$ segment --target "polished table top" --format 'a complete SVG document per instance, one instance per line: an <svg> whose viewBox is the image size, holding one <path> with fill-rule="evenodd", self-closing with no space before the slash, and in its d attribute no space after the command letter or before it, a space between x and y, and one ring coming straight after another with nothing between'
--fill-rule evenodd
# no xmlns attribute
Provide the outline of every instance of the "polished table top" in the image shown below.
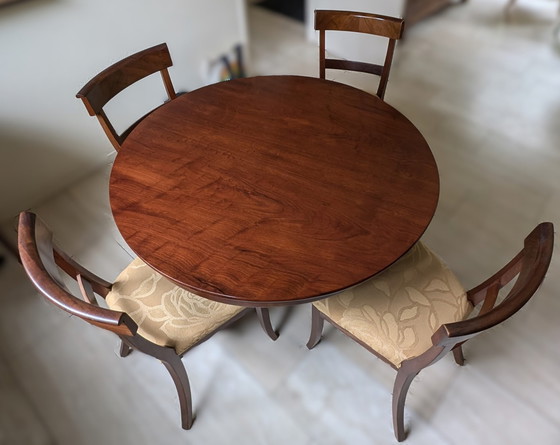
<svg viewBox="0 0 560 445"><path fill-rule="evenodd" d="M365 281L397 260L422 236L436 209L439 191L438 169L424 137L407 118L377 97L340 83L300 76L267 76L235 80L211 85L178 97L150 114L133 130L116 156L110 179L110 200L115 221L126 242L146 263L184 288L208 298L232 304L263 307L312 301Z"/></svg>

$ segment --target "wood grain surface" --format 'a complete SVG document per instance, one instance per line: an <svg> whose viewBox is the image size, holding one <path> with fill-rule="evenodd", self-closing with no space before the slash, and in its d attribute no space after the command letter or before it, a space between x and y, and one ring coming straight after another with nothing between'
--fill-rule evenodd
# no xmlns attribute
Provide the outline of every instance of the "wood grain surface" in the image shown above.
<svg viewBox="0 0 560 445"><path fill-rule="evenodd" d="M311 301L345 289L371 277L395 261L417 241L428 225L438 204L439 184L437 167L427 142L410 121L377 97L340 83L299 76L269 76L234 80L201 88L172 100L146 118L129 136L116 157L110 180L110 198L114 218L126 242L148 264L183 287L217 301L250 306L270 306Z"/></svg>

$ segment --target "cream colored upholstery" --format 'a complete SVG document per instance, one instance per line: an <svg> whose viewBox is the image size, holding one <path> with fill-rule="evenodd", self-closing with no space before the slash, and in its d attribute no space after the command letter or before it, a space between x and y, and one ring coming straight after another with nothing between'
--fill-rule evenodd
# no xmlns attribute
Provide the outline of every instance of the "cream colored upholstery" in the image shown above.
<svg viewBox="0 0 560 445"><path fill-rule="evenodd" d="M138 324L138 333L143 337L161 346L173 347L177 354L181 355L208 334L214 331L244 309L243 307L230 305L212 301L189 292L177 286L137 258L118 276L110 292L106 297L107 304L112 309L125 312Z"/></svg>
<svg viewBox="0 0 560 445"><path fill-rule="evenodd" d="M432 346L431 337L441 324L457 321L465 319L472 310L472 306L467 299L465 290L451 270L432 252L420 241L404 256L386 270L364 283L342 293L314 303L315 307L334 322L368 345L399 368L403 360L419 355Z"/></svg>

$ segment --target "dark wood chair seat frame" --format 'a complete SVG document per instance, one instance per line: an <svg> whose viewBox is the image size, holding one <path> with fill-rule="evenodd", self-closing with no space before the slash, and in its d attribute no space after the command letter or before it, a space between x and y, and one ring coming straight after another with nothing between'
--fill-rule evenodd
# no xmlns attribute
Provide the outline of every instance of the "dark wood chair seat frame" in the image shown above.
<svg viewBox="0 0 560 445"><path fill-rule="evenodd" d="M552 257L554 238L553 223L540 223L525 239L524 248L503 268L481 284L467 292L467 298L475 307L481 304L479 314L466 320L442 325L432 336L432 347L419 356L404 360L398 368L366 344L338 325L313 306L311 332L307 347L311 349L320 342L325 319L334 326L397 370L397 376L394 384L392 408L394 431L398 442L407 438L404 426L404 408L407 392L415 376L423 369L438 361L449 352L453 352L457 365L464 365L464 358L462 348L463 343L484 331L505 321L525 305L543 282ZM497 305L499 290L517 278L508 294Z"/></svg>
<svg viewBox="0 0 560 445"><path fill-rule="evenodd" d="M138 326L128 314L99 306L95 293L104 299L113 285L82 267L54 244L52 234L36 215L30 212L22 212L19 217L18 232L18 248L22 264L27 274L35 286L46 299L63 310L93 325L114 333L121 339L120 356L125 357L134 349L154 357L162 362L170 374L177 389L180 404L182 427L189 430L193 422L193 416L190 386L187 374L180 357L173 348L157 345L138 334ZM265 331L274 341L278 336L271 326L268 309L256 308L258 320ZM62 281L59 270L63 271L78 282L82 300L68 292ZM224 328L248 313L252 308L246 308L219 328ZM203 342L216 332L212 332L192 347Z"/></svg>
<svg viewBox="0 0 560 445"><path fill-rule="evenodd" d="M396 41L402 37L404 28L404 20L397 18L370 13L330 10L315 10L315 30L319 30L320 58L320 78L325 80L326 69L331 69L361 72L380 76L377 92L377 96L384 99L395 47ZM385 60L383 65L357 61L326 58L325 31L347 31L370 34L389 38Z"/></svg>
<svg viewBox="0 0 560 445"><path fill-rule="evenodd" d="M94 77L77 93L76 97L83 101L90 116L96 116L110 141L116 150L120 150L122 144L131 131L153 110L140 118L121 134L117 133L103 109L106 104L119 93L129 86L142 79L159 71L169 100L176 98L176 94L168 70L173 64L167 45L163 43L134 54L112 65Z"/></svg>

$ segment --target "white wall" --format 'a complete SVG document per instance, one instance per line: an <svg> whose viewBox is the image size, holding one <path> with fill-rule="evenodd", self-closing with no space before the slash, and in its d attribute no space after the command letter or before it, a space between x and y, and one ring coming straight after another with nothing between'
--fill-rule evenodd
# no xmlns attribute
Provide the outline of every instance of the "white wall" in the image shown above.
<svg viewBox="0 0 560 445"><path fill-rule="evenodd" d="M176 90L192 90L206 83L202 73L205 60L228 50L237 42L247 43L245 0L26 0L0 7L0 221L16 215L20 210L31 207L107 162L115 153L96 120L88 115L81 101L75 98L77 91L94 75L116 61L134 52L167 41L174 63L170 71ZM136 96L129 99L123 113L146 105ZM157 101L165 96L162 87L158 85ZM140 86L140 93L149 86L150 81Z"/></svg>

